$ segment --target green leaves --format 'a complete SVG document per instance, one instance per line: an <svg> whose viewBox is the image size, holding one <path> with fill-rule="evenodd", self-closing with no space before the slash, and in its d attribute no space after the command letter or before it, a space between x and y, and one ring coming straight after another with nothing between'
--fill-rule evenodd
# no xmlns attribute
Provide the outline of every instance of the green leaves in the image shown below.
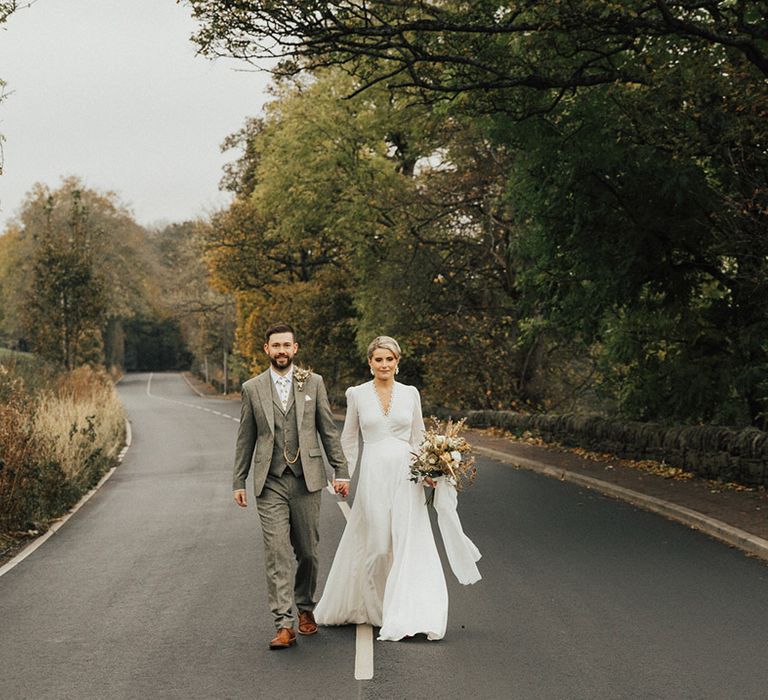
<svg viewBox="0 0 768 700"><path fill-rule="evenodd" d="M397 334L414 357L413 375L442 405L595 407L651 419L765 424L768 365L764 338L768 336L768 206L768 99L764 9L753 3L667 2L378 2L219 3L191 1L204 27L198 39L207 51L254 57L275 49L291 61L283 65L296 80L278 82L276 101L249 140L241 172L241 200L222 219L222 236L210 251L215 273L228 289L242 290L244 317L290 296L291 285L333 284L327 293L345 291L339 327L355 330L359 350L373 333Z"/></svg>
<svg viewBox="0 0 768 700"><path fill-rule="evenodd" d="M102 244L102 233L91 221L79 190L72 188L57 202L55 196L48 197L45 214L46 224L38 233L38 241L33 254L32 267L32 284L27 301L27 331L37 352L71 370L85 361L101 362L101 355L92 356L94 349L98 354L101 349L98 339L95 346L88 341L100 336L100 328L106 310L105 297L106 281L96 262L95 249Z"/></svg>
<svg viewBox="0 0 768 700"><path fill-rule="evenodd" d="M55 362L70 367L83 362L121 365L123 357L121 322L138 313L148 313L161 304L147 234L118 203L114 195L100 193L86 188L75 178L67 178L56 191L38 184L27 197L17 221L11 223L0 241L0 295L3 300L3 314L0 318L0 337L6 342L37 350Z"/></svg>

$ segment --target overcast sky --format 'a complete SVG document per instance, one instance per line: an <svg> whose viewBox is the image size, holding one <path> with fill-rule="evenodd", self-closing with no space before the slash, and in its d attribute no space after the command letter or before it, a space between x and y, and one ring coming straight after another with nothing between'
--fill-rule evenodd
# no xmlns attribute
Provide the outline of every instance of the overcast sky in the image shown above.
<svg viewBox="0 0 768 700"><path fill-rule="evenodd" d="M155 225L203 216L227 204L229 197L217 190L222 166L236 154L220 154L219 145L225 137L242 126L246 117L260 113L269 77L232 61L214 61L195 55L195 45L188 39L195 29L188 7L171 0L37 0L31 7L18 10L0 30L0 78L6 81L7 98L0 104L0 134L4 134L4 173L0 178L0 232L16 214L33 184L40 181L55 189L63 176L78 175L88 187L102 191L114 191L142 225Z"/></svg>

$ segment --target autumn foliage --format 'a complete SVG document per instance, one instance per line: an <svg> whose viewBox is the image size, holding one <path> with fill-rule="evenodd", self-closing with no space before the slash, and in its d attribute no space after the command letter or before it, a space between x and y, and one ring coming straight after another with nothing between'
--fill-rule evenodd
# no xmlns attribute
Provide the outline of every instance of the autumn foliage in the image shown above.
<svg viewBox="0 0 768 700"><path fill-rule="evenodd" d="M219 288L235 295L238 307L236 348L254 370L261 366L258 330L276 317L297 320L313 363L341 385L365 377L364 346L379 332L397 336L406 351L402 378L419 384L430 404L454 408L591 411L645 421L765 426L768 419L768 205L768 90L768 61L762 29L768 19L761 3L659 2L460 3L360 2L233 4L188 0L202 24L196 38L203 51L249 59L278 54L273 101L232 140L243 153L226 175L237 201L212 222L208 261Z"/></svg>
<svg viewBox="0 0 768 700"><path fill-rule="evenodd" d="M4 356L0 365L0 485L0 536L43 528L53 519L61 515L114 464L125 437L124 413L110 379L104 372L82 367L70 373L59 374L34 359L14 360ZM50 385L45 388L39 386L42 374Z"/></svg>

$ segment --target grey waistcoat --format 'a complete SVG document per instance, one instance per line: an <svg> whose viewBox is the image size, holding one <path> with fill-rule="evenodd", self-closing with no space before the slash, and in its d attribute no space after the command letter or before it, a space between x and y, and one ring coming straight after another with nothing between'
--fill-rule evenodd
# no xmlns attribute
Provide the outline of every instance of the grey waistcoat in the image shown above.
<svg viewBox="0 0 768 700"><path fill-rule="evenodd" d="M283 411L282 404L273 381L270 381L274 406L274 444L269 473L280 477L287 466L297 476L302 475L301 457L293 464L288 464L285 458L286 453L292 460L299 449L298 430L295 407L292 390L290 390L287 411Z"/></svg>

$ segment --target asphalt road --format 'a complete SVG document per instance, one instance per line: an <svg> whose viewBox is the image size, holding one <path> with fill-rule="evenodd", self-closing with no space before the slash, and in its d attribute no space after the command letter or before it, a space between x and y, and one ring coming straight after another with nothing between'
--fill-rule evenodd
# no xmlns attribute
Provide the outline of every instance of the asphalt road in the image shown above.
<svg viewBox="0 0 768 700"><path fill-rule="evenodd" d="M465 589L449 577L450 609L447 636L441 641L374 642L374 679L354 680L355 628L327 628L288 651L270 652L266 646L273 633L266 600L260 535L256 510L240 511L231 501L231 467L239 404L196 396L176 374L127 376L119 388L133 426L133 443L122 465L96 495L49 541L0 579L0 695L1 699L306 698L766 698L768 694L768 567L694 531L583 489L481 458L476 486L461 495L460 510L465 529L482 551L482 581ZM322 516L322 585L345 519L333 496L324 492Z"/></svg>

